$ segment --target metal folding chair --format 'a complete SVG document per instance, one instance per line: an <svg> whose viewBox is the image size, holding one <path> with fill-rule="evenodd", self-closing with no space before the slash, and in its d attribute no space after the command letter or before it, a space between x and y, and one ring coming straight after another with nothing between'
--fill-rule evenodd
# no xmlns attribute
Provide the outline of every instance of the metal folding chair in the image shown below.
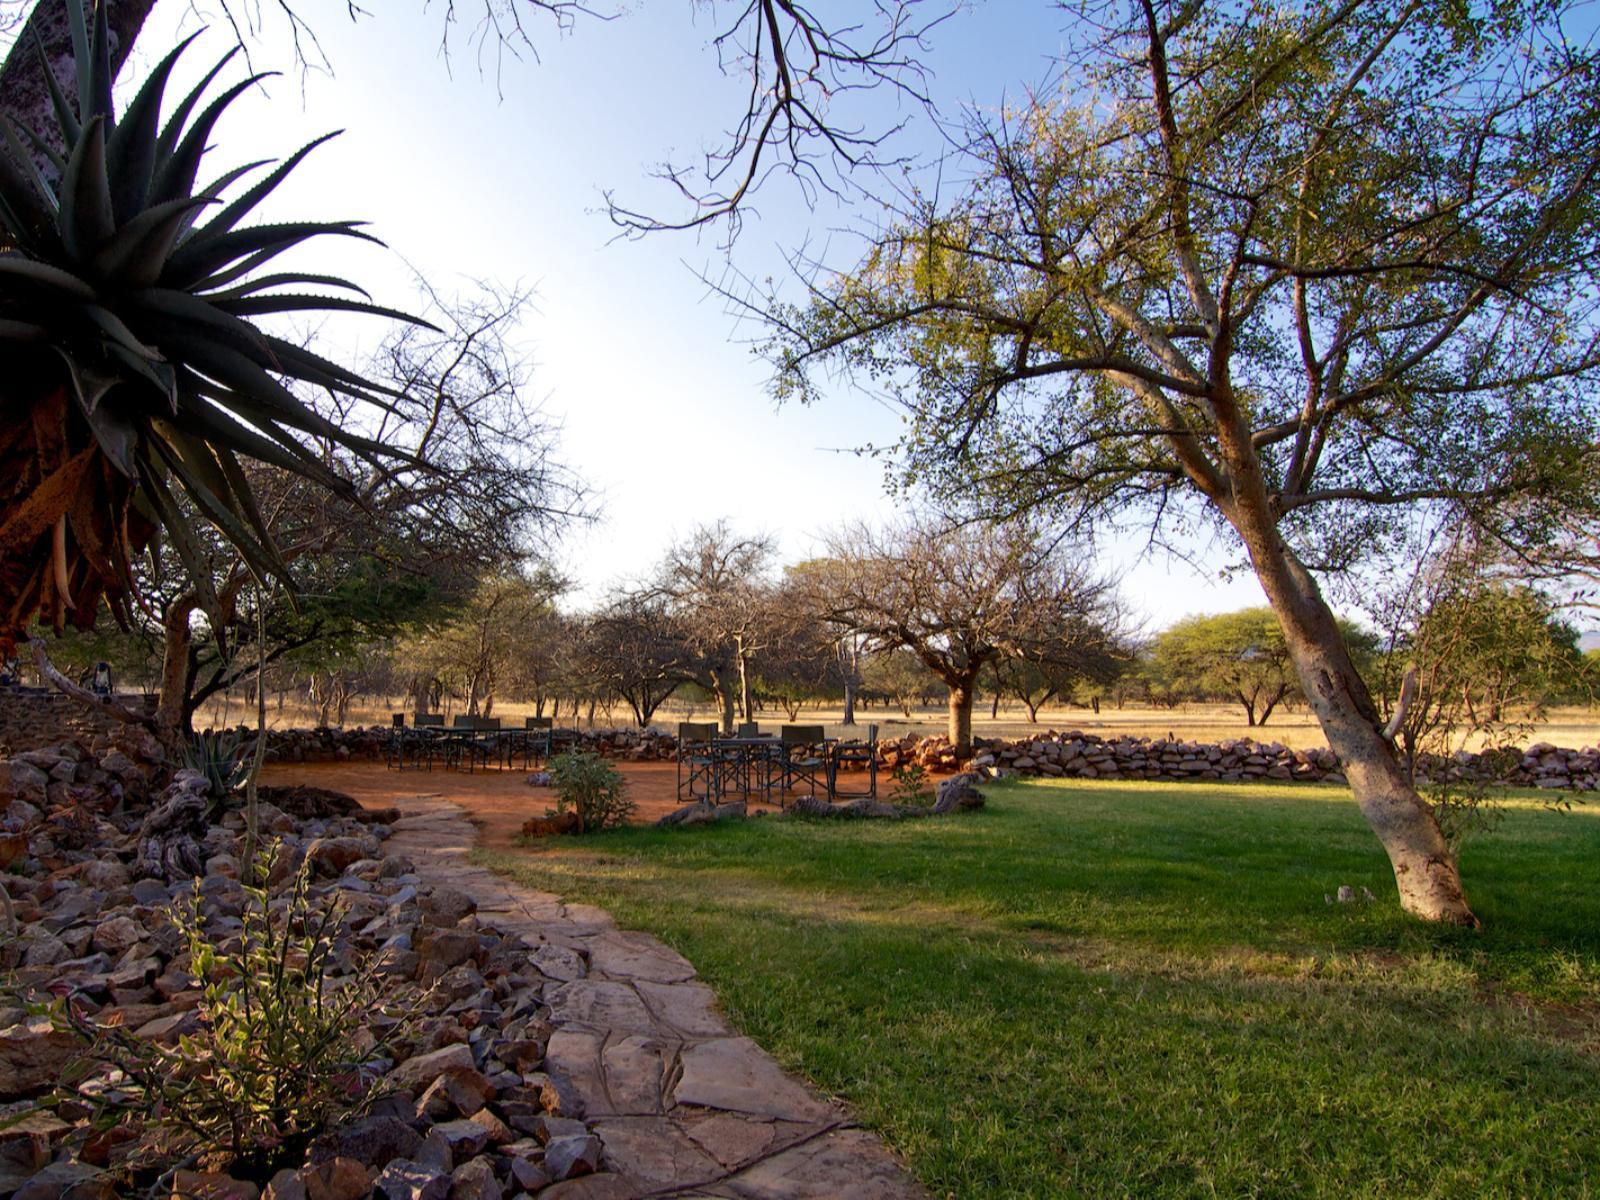
<svg viewBox="0 0 1600 1200"><path fill-rule="evenodd" d="M854 740L839 743L833 748L832 761L832 771L833 781L829 793L834 797L865 798L876 799L878 725L868 724L866 741ZM858 768L867 772L867 785L865 790L850 789L846 790L839 785L843 772Z"/></svg>
<svg viewBox="0 0 1600 1200"><path fill-rule="evenodd" d="M831 799L832 775L826 748L825 727L819 726L783 725L779 733L782 749L780 796L780 805L797 784L810 784L810 795L815 796L819 779Z"/></svg>
<svg viewBox="0 0 1600 1200"><path fill-rule="evenodd" d="M678 727L677 782L678 798L683 799L686 795L692 799L716 799L721 793L720 760L712 744L719 729L715 723L679 722Z"/></svg>

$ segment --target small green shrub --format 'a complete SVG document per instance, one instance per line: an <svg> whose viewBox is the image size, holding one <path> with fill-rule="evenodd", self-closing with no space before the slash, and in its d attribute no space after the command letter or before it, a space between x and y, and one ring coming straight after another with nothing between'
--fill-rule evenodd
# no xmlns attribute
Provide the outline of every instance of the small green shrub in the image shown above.
<svg viewBox="0 0 1600 1200"><path fill-rule="evenodd" d="M575 811L580 823L580 832L589 832L622 825L635 810L635 803L626 796L626 780L598 754L582 751L572 751L552 758L548 766L557 803L552 815Z"/></svg>
<svg viewBox="0 0 1600 1200"><path fill-rule="evenodd" d="M929 774L922 764L914 762L896 764L891 774L890 802L925 806L931 802Z"/></svg>
<svg viewBox="0 0 1600 1200"><path fill-rule="evenodd" d="M345 907L329 898L309 896L308 869L301 869L288 896L273 899L265 886L247 888L241 929L214 935L203 926L199 880L187 905L175 908L172 916L190 952L189 970L203 987L198 1030L169 1047L133 1036L129 1030L92 1025L65 1007L65 1020L93 1045L88 1059L112 1064L127 1081L99 1094L96 1124L104 1130L129 1121L141 1127L144 1157L166 1161L186 1155L207 1165L264 1180L280 1167L299 1165L310 1142L334 1120L362 1112L381 1094L368 1061L413 1025L417 1010L395 1010L369 956L350 973L333 978L335 938ZM258 859L257 878L269 877L273 851Z"/></svg>

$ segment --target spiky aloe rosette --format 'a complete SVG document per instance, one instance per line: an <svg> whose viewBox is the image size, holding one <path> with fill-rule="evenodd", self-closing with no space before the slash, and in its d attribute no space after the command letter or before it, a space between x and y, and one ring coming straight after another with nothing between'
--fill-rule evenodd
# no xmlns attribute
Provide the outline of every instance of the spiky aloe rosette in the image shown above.
<svg viewBox="0 0 1600 1200"><path fill-rule="evenodd" d="M385 447L320 417L284 385L296 380L382 406L395 393L254 325L251 317L341 309L411 320L372 303L363 290L337 277L299 273L259 273L284 251L327 234L372 239L354 222L239 225L325 137L278 163L253 162L196 187L208 140L226 107L264 76L251 76L202 106L204 95L233 54L226 55L161 121L164 88L190 37L161 61L118 119L112 109L109 42L103 2L88 22L82 0L66 0L76 65L76 98L65 97L47 67L60 143L0 116L0 531L0 648L8 649L35 613L55 625L91 626L102 596L124 617L133 588L131 564L161 527L207 599L209 572L178 496L185 496L262 576L288 572L252 496L239 459L252 457L342 491L346 486L319 454L320 443L378 462L391 454ZM223 195L247 176L273 168L230 201ZM30 146L49 158L58 183L36 167ZM328 287L356 296L312 295L296 287Z"/></svg>

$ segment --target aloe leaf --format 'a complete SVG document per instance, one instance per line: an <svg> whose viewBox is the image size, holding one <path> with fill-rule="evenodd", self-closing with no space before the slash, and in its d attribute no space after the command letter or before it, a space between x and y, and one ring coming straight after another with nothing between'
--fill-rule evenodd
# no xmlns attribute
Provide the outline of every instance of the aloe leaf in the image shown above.
<svg viewBox="0 0 1600 1200"><path fill-rule="evenodd" d="M75 274L46 263L11 255L0 255L0 276L27 283L43 291L58 293L54 298L83 303L95 303L98 299L96 291L86 282Z"/></svg>
<svg viewBox="0 0 1600 1200"><path fill-rule="evenodd" d="M84 9L82 0L65 0L69 35L75 64L85 64L89 63L90 47ZM80 121L86 121L92 113L92 97L88 72L80 69L76 73L78 93L78 113Z"/></svg>
<svg viewBox="0 0 1600 1200"><path fill-rule="evenodd" d="M182 243L172 256L163 277L167 284L193 290L210 290L242 278L239 260L248 257L255 268L310 238L324 235L352 237L383 245L379 239L360 231L361 222L296 222L255 226L229 231L203 240L198 233Z"/></svg>
<svg viewBox="0 0 1600 1200"><path fill-rule="evenodd" d="M51 330L44 326L26 322L0 318L0 341L23 342L39 342L48 340L51 335Z"/></svg>
<svg viewBox="0 0 1600 1200"><path fill-rule="evenodd" d="M227 313L206 299L183 291L165 288L147 288L131 293L130 297L139 307L142 316L155 319L161 331L160 341L171 334L218 339L261 364L272 362L272 352L263 334L251 323Z"/></svg>
<svg viewBox="0 0 1600 1200"><path fill-rule="evenodd" d="M404 399L404 391L367 379L331 361L300 345L268 334L267 342L285 373L329 389L341 391L394 412L386 403L378 399L376 393Z"/></svg>
<svg viewBox="0 0 1600 1200"><path fill-rule="evenodd" d="M112 89L114 78L111 68L110 38L108 25L107 2L100 0L95 6L95 18L89 60L89 92L93 107L87 111L97 115L103 115L109 124L114 123L112 99ZM80 109L80 114L85 115L84 110Z"/></svg>
<svg viewBox="0 0 1600 1200"><path fill-rule="evenodd" d="M118 229L115 234L93 257L89 269L98 277L115 279L120 287L149 287L155 285L182 231L192 219L193 212L213 202L202 197L169 202L146 209Z"/></svg>
<svg viewBox="0 0 1600 1200"><path fill-rule="evenodd" d="M48 254L59 250L58 199L40 177L31 155L23 147L9 119L0 115L0 136L5 146L0 148L0 195L8 209L7 226L18 241L40 248Z"/></svg>
<svg viewBox="0 0 1600 1200"><path fill-rule="evenodd" d="M126 477L133 477L136 472L134 456L139 437L138 430L117 411L116 405L98 405L85 415L88 426L97 443L113 466Z"/></svg>
<svg viewBox="0 0 1600 1200"><path fill-rule="evenodd" d="M183 408L181 418L215 443L258 460L310 479L337 492L345 485L324 463L297 441L278 430L273 431L277 436L269 437L238 420L200 389L196 387Z"/></svg>
<svg viewBox="0 0 1600 1200"><path fill-rule="evenodd" d="M239 552L258 576L287 575L288 569L265 527L250 528L251 522L228 501L226 480L209 449L170 426L162 424L157 428L156 449L172 473L201 511Z"/></svg>
<svg viewBox="0 0 1600 1200"><path fill-rule="evenodd" d="M157 202L192 195L200 164L215 124L230 103L246 90L275 73L261 73L248 77L225 91L206 107L187 130L172 154L159 164L151 185L150 200Z"/></svg>
<svg viewBox="0 0 1600 1200"><path fill-rule="evenodd" d="M343 131L334 131L315 139L292 154L266 176L225 208L195 234L196 238L215 236L230 230L265 198L317 147L339 135Z"/></svg>
<svg viewBox="0 0 1600 1200"><path fill-rule="evenodd" d="M158 360L162 357L159 350L142 342L127 326L116 313L99 304L88 304L82 306L80 311L103 333L115 343L120 345L131 354L150 360Z"/></svg>
<svg viewBox="0 0 1600 1200"><path fill-rule="evenodd" d="M73 354L59 346L54 346L56 353L63 360L74 397L81 411L86 417L94 412L106 394L124 378L119 373L102 370L83 355Z"/></svg>
<svg viewBox="0 0 1600 1200"><path fill-rule="evenodd" d="M71 146L78 140L81 130L81 123L61 89L49 62L42 38L35 29L35 44L41 71L46 81L52 105L62 137L61 146Z"/></svg>
<svg viewBox="0 0 1600 1200"><path fill-rule="evenodd" d="M151 464L141 460L138 465L140 478L143 488L172 544L187 569L197 590L201 608L213 622L215 631L220 634L224 624L211 576L211 568L198 544L194 541L188 523L157 469Z"/></svg>
<svg viewBox="0 0 1600 1200"><path fill-rule="evenodd" d="M182 41L157 64L126 108L108 144L107 153L113 187L114 208L119 222L126 222L144 207L155 168L160 127L160 109L165 89L176 61L200 33L196 32Z"/></svg>
<svg viewBox="0 0 1600 1200"><path fill-rule="evenodd" d="M371 303L344 298L304 293L275 293L270 295L245 297L237 300L215 301L218 307L239 317L287 313L326 311L341 311L377 316L437 330L425 321L404 312Z"/></svg>
<svg viewBox="0 0 1600 1200"><path fill-rule="evenodd" d="M55 171L58 178L65 173L66 158L54 145L44 139L29 126L19 126L21 133L28 141L36 153L43 155ZM38 183L46 192L50 191L44 184L41 176ZM30 154L30 165L34 165ZM70 141L63 145L72 145ZM55 199L52 192L51 198Z"/></svg>
<svg viewBox="0 0 1600 1200"><path fill-rule="evenodd" d="M228 447L213 442L213 447L219 467L227 481L241 513L251 527L259 531L264 545L273 554L278 556L278 548L265 519L256 502L253 490L234 454ZM282 574L287 575L287 564L283 563Z"/></svg>
<svg viewBox="0 0 1600 1200"><path fill-rule="evenodd" d="M74 148L61 186L61 209L58 221L62 242L69 258L83 264L115 231L105 160L105 118L96 116L86 125L83 136Z"/></svg>
<svg viewBox="0 0 1600 1200"><path fill-rule="evenodd" d="M343 288L357 293L370 300L372 296L367 290L352 282L336 276L304 273L278 273L252 279L242 285L219 292L209 293L208 297L213 303L254 295L271 288L282 286L307 284Z"/></svg>
<svg viewBox="0 0 1600 1200"><path fill-rule="evenodd" d="M157 161L161 162L171 156L175 147L182 136L188 116L205 91L235 55L241 52L242 47L236 45L226 53L202 78L195 88L183 97L168 118L157 143Z"/></svg>
<svg viewBox="0 0 1600 1200"><path fill-rule="evenodd" d="M131 373L140 377L150 384L162 398L170 412L177 414L178 400L176 373L172 365L166 361L152 360L129 351L117 343L111 342L106 344L106 349L111 356L123 364Z"/></svg>

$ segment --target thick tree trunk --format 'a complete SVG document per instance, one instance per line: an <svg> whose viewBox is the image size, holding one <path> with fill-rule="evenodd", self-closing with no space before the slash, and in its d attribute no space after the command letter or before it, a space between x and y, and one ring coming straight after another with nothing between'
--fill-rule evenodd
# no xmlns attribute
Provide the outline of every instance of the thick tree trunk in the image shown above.
<svg viewBox="0 0 1600 1200"><path fill-rule="evenodd" d="M955 748L958 757L966 758L972 752L972 712L974 697L974 680L968 679L949 684L948 713L948 735Z"/></svg>
<svg viewBox="0 0 1600 1200"><path fill-rule="evenodd" d="M1389 856L1403 909L1431 921L1474 927L1480 924L1467 903L1457 867L1433 813L1414 788L1396 750L1382 735L1382 722L1366 686L1354 666L1332 612L1313 578L1273 529L1265 538L1245 536L1256 570L1281 625L1304 692L1330 746L1341 762L1359 807Z"/></svg>
<svg viewBox="0 0 1600 1200"><path fill-rule="evenodd" d="M854 683L847 679L844 684L844 708L842 724L846 726L852 726L856 724L855 709L856 700Z"/></svg>
<svg viewBox="0 0 1600 1200"><path fill-rule="evenodd" d="M37 133L60 151L59 135L36 45L41 42L52 71L66 96L76 96L75 72L65 6L57 0L36 3L0 69L0 113ZM155 0L106 0L111 39L113 76L121 71ZM47 179L54 179L54 169L40 151L34 150L35 161Z"/></svg>
<svg viewBox="0 0 1600 1200"><path fill-rule="evenodd" d="M193 636L190 621L198 602L191 593L180 597L171 604L163 615L163 654L159 700L156 715L157 727L163 740L173 744L190 732L189 688L192 677Z"/></svg>

